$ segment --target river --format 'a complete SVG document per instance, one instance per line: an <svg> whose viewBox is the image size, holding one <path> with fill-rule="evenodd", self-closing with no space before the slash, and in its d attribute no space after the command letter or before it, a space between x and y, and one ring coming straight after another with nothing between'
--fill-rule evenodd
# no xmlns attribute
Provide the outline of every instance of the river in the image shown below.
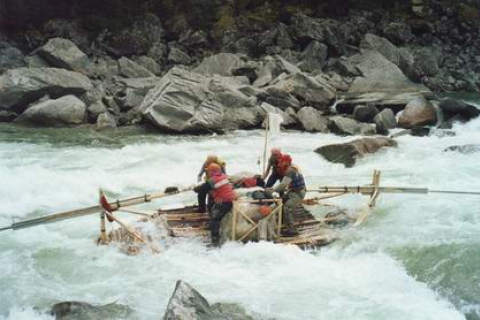
<svg viewBox="0 0 480 320"><path fill-rule="evenodd" d="M95 215L17 231L6 230L0 233L0 319L52 319L44 313L54 302L73 300L97 304L116 302L131 306L139 319L158 319L162 316L177 279L183 279L197 289L211 302L235 302L244 306L250 314L262 319L446 319L480 319L480 196L382 194L371 216L360 228L345 231L342 239L327 247L314 251L302 251L296 247L259 243L242 244L230 243L217 250L209 250L198 240L179 239L162 244L163 252L155 256L148 252L129 257L112 246L96 246L100 219ZM157 190L172 185L189 185L195 182L200 165L208 154L216 153L227 161L229 173L260 170L257 162L262 153L263 131L238 131L222 136L164 136L136 129L121 129L111 132L97 132L87 129L33 129L0 124L0 228L15 221L95 204L99 187L106 189L112 198L121 198ZM272 144L291 154L295 162L303 168L309 186L336 184L356 185L369 183L374 169L382 170L382 185L422 187L444 190L480 190L480 153L466 154L442 151L452 145L479 144L480 118L465 124L456 124L453 129L455 136L401 137L397 139L399 146L364 158L354 168L346 169L342 165L329 163L313 152L315 148L329 143L349 141L351 137L285 131L273 139ZM336 202L353 210L367 202L363 196L353 195ZM192 192L155 203L161 205L178 202L189 204L196 199ZM122 214L126 220L134 219Z"/></svg>

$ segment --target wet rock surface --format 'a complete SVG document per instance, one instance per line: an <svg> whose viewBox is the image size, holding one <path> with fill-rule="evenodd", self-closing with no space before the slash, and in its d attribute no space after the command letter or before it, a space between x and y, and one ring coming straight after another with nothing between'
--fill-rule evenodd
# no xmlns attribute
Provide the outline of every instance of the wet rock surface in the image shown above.
<svg viewBox="0 0 480 320"><path fill-rule="evenodd" d="M179 280L176 285L175 290L168 304L163 320L218 320L222 319L239 320L253 320L253 318L247 315L243 308L235 304L223 304L219 303L211 305L209 303L201 294L187 283L183 281Z"/></svg>
<svg viewBox="0 0 480 320"><path fill-rule="evenodd" d="M348 143L327 145L316 149L315 152L319 154L328 161L335 163L340 163L345 165L345 167L350 167L354 166L357 160L368 154L377 152L379 150L385 147L397 147L397 142L391 138L378 137L376 138L365 138L354 140Z"/></svg>
<svg viewBox="0 0 480 320"><path fill-rule="evenodd" d="M68 301L55 304L50 308L50 314L55 317L55 320L104 320L127 319L138 319L132 309L127 306L113 303L99 306L92 305L88 303L75 301Z"/></svg>

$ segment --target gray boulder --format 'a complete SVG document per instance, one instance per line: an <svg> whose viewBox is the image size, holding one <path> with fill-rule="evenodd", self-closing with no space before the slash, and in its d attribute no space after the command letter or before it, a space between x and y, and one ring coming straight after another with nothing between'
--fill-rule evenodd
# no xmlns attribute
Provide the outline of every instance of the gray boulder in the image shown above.
<svg viewBox="0 0 480 320"><path fill-rule="evenodd" d="M398 120L398 124L400 128L410 129L417 126L428 125L435 125L437 121L437 116L436 111L434 107L429 101L424 98L416 98L409 102L400 116Z"/></svg>
<svg viewBox="0 0 480 320"><path fill-rule="evenodd" d="M133 310L129 307L124 305L113 303L100 306L96 306L83 302L69 301L54 304L50 309L50 314L55 317L56 320L82 320L86 319L93 320L116 319L138 319Z"/></svg>
<svg viewBox="0 0 480 320"><path fill-rule="evenodd" d="M413 50L414 58L415 62L413 68L416 76L419 80L422 76L434 77L439 74L440 70L439 66L442 55L441 49L434 47L420 47Z"/></svg>
<svg viewBox="0 0 480 320"><path fill-rule="evenodd" d="M405 49L399 49L389 41L387 39L371 34L366 34L364 38L360 43L360 47L367 50L377 51L382 54L385 58L394 64L401 69L405 74L411 74L414 63L414 56L409 50Z"/></svg>
<svg viewBox="0 0 480 320"><path fill-rule="evenodd" d="M6 71L0 78L0 108L11 110L23 111L27 104L33 102L46 95L54 97L58 97L70 94L81 95L92 89L92 83L88 78L78 73L66 70L54 68L19 68Z"/></svg>
<svg viewBox="0 0 480 320"><path fill-rule="evenodd" d="M389 129L393 129L397 127L397 123L394 112L389 108L386 108L383 110L374 117L374 122L376 125L376 131L381 134L388 134Z"/></svg>
<svg viewBox="0 0 480 320"><path fill-rule="evenodd" d="M451 99L444 99L440 101L439 105L447 117L453 117L459 114L464 120L469 120L476 117L480 115L480 108L477 107L466 102L461 100Z"/></svg>
<svg viewBox="0 0 480 320"><path fill-rule="evenodd" d="M292 74L299 73L302 71L279 55L276 55L272 57L266 57L263 66L260 68L257 79L254 81L253 85L257 87L263 87L268 85L283 73L286 74Z"/></svg>
<svg viewBox="0 0 480 320"><path fill-rule="evenodd" d="M96 124L98 130L109 129L113 129L117 127L116 121L114 116L106 111L98 116Z"/></svg>
<svg viewBox="0 0 480 320"><path fill-rule="evenodd" d="M238 90L235 79L216 76L209 77L177 68L172 68L147 95L140 106L139 110L147 120L163 130L173 132L198 132L221 131L225 129L251 128L260 125L260 109L256 104L256 98L247 96Z"/></svg>
<svg viewBox="0 0 480 320"><path fill-rule="evenodd" d="M180 48L174 45L169 45L169 52L167 58L167 62L175 65L179 64L188 65L192 62L192 58Z"/></svg>
<svg viewBox="0 0 480 320"><path fill-rule="evenodd" d="M267 89L271 88L290 93L300 100L304 101L306 105L311 106L328 114L330 104L335 97L336 91L326 80L318 77L317 78L311 77L303 73L299 72L294 74L286 75L277 78Z"/></svg>
<svg viewBox="0 0 480 320"><path fill-rule="evenodd" d="M90 104L87 108L88 118L90 122L95 123L97 122L99 116L102 114L107 112L107 106L101 101L103 100L98 100Z"/></svg>
<svg viewBox="0 0 480 320"><path fill-rule="evenodd" d="M223 319L234 320L252 320L253 318L247 315L243 308L234 304L218 304L210 305L208 301L196 290L187 283L183 281L179 280L176 284L175 290L167 305L167 309L163 318L165 320L219 320Z"/></svg>
<svg viewBox="0 0 480 320"><path fill-rule="evenodd" d="M400 22L390 22L384 27L382 31L385 37L389 40L396 45L402 45L404 44L413 38L413 36L411 28L408 24Z"/></svg>
<svg viewBox="0 0 480 320"><path fill-rule="evenodd" d="M373 105L358 105L354 107L353 115L354 119L361 122L371 122L374 118L379 112L377 108Z"/></svg>
<svg viewBox="0 0 480 320"><path fill-rule="evenodd" d="M152 77L155 75L148 70L131 60L125 57L123 57L118 60L119 72L119 74L127 78L133 78Z"/></svg>
<svg viewBox="0 0 480 320"><path fill-rule="evenodd" d="M30 68L48 68L52 67L46 60L42 58L37 54L32 54L27 56L26 56L24 60L25 60L26 66Z"/></svg>
<svg viewBox="0 0 480 320"><path fill-rule="evenodd" d="M397 143L395 140L382 137L378 137L374 138L361 138L347 143L327 145L316 149L315 152L321 155L327 160L334 163L341 163L345 165L345 167L350 167L354 166L357 160L370 153L374 153L384 147L396 147Z"/></svg>
<svg viewBox="0 0 480 320"><path fill-rule="evenodd" d="M239 55L228 53L220 53L204 58L203 60L193 71L200 74L209 75L218 75L227 77L233 75L232 70L240 68L245 64Z"/></svg>
<svg viewBox="0 0 480 320"><path fill-rule="evenodd" d="M4 110L0 110L0 122L10 122L14 120L18 115L16 113Z"/></svg>
<svg viewBox="0 0 480 320"><path fill-rule="evenodd" d="M314 40L306 48L303 53L303 60L298 66L302 71L309 72L320 71L325 66L328 54L328 47L324 44Z"/></svg>
<svg viewBox="0 0 480 320"><path fill-rule="evenodd" d="M416 97L421 97L423 92L430 92L426 87L420 84L415 84L408 79L396 65L389 61L381 54L375 51L363 50L362 52L349 58L349 61L359 69L363 76L355 78L353 82L346 93L339 94L339 99L344 99L343 104L366 104L371 103L377 105L404 105Z"/></svg>
<svg viewBox="0 0 480 320"><path fill-rule="evenodd" d="M458 145L449 147L444 150L445 152L449 152L453 151L458 152L464 154L469 154L476 153L480 152L480 145L471 144L469 145Z"/></svg>
<svg viewBox="0 0 480 320"><path fill-rule="evenodd" d="M361 127L360 123L353 119L344 117L342 116L334 116L330 118L329 119L329 128L331 132L341 135L355 135L360 133L362 127Z"/></svg>
<svg viewBox="0 0 480 320"><path fill-rule="evenodd" d="M288 92L272 87L266 89L266 93L265 101L270 104L283 110L289 108L293 108L294 110L298 110L302 107L301 103L295 96Z"/></svg>
<svg viewBox="0 0 480 320"><path fill-rule="evenodd" d="M135 59L133 60L139 65L146 69L155 75L160 75L162 71L161 66L152 58L144 55L133 58Z"/></svg>
<svg viewBox="0 0 480 320"><path fill-rule="evenodd" d="M36 53L42 58L48 62L51 66L79 72L86 74L90 66L90 61L85 53L84 53L70 40L59 38L52 38L45 45L37 49Z"/></svg>
<svg viewBox="0 0 480 320"><path fill-rule="evenodd" d="M14 47L3 41L0 41L0 74L9 69L19 68L25 66L24 56L20 50Z"/></svg>
<svg viewBox="0 0 480 320"><path fill-rule="evenodd" d="M303 129L310 132L318 132L327 133L329 132L328 125L328 119L323 116L319 111L311 107L302 107L298 112L296 116L301 127Z"/></svg>
<svg viewBox="0 0 480 320"><path fill-rule="evenodd" d="M36 124L44 126L53 126L76 125L81 124L84 120L86 108L85 103L73 95L69 95L56 99L51 99L41 102L30 107L14 121L18 123L27 123Z"/></svg>

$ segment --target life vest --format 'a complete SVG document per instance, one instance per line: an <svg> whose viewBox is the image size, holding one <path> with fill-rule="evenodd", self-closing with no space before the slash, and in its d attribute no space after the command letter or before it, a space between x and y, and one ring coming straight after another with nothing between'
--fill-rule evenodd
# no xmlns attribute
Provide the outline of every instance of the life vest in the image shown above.
<svg viewBox="0 0 480 320"><path fill-rule="evenodd" d="M221 173L217 173L210 178L211 182L213 182L213 190L210 191L210 193L213 198L215 203L230 202L236 199L236 194L233 188L229 182L228 178L225 174Z"/></svg>
<svg viewBox="0 0 480 320"><path fill-rule="evenodd" d="M296 171L296 175L292 178L292 181L289 187L292 190L301 190L306 188L306 186L304 178L298 166L293 165L289 167L292 168Z"/></svg>

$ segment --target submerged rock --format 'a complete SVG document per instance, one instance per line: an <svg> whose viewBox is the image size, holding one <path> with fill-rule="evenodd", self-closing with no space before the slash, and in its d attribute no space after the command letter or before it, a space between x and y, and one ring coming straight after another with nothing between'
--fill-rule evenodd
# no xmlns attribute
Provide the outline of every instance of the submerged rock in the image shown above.
<svg viewBox="0 0 480 320"><path fill-rule="evenodd" d="M470 154L480 152L480 144L474 145L476 144L471 144L469 145L458 145L449 147L444 150L446 152L454 151L459 152L463 154Z"/></svg>
<svg viewBox="0 0 480 320"><path fill-rule="evenodd" d="M186 282L179 280L176 284L175 290L168 304L167 309L163 318L165 320L218 320L222 319L235 320L252 320L253 318L247 315L243 308L234 304L218 304L210 305L206 299L196 290Z"/></svg>
<svg viewBox="0 0 480 320"><path fill-rule="evenodd" d="M365 138L354 140L348 143L327 145L316 149L315 152L323 156L327 160L331 162L344 164L346 168L355 165L357 159L363 157L367 154L376 152L383 147L396 147L397 143L395 140L378 136L377 138Z"/></svg>
<svg viewBox="0 0 480 320"><path fill-rule="evenodd" d="M101 306L96 306L83 302L69 301L55 304L51 307L50 314L55 317L56 320L101 320L130 319L138 319L131 308L127 306L113 303Z"/></svg>

